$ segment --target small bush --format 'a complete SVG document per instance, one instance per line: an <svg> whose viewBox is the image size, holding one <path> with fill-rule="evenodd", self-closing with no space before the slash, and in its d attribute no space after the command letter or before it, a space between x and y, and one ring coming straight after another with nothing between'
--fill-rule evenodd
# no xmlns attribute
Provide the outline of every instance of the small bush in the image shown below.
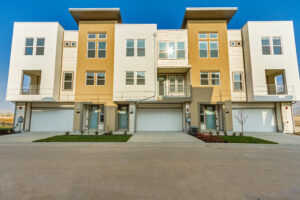
<svg viewBox="0 0 300 200"><path fill-rule="evenodd" d="M96 137L99 133L98 131L95 131L95 132Z"/></svg>
<svg viewBox="0 0 300 200"><path fill-rule="evenodd" d="M234 131L232 136L236 136L236 133Z"/></svg>
<svg viewBox="0 0 300 200"><path fill-rule="evenodd" d="M127 131L125 129L124 134L125 135L127 135Z"/></svg>
<svg viewBox="0 0 300 200"><path fill-rule="evenodd" d="M80 134L83 135L84 135L84 131L82 130L80 130Z"/></svg>
<svg viewBox="0 0 300 200"><path fill-rule="evenodd" d="M239 136L243 136L245 135L241 132L240 131Z"/></svg>
<svg viewBox="0 0 300 200"><path fill-rule="evenodd" d="M227 136L227 132L225 130L224 132L224 136Z"/></svg>
<svg viewBox="0 0 300 200"><path fill-rule="evenodd" d="M69 136L67 135L70 135L70 133L71 132L67 131L66 130L65 135Z"/></svg>

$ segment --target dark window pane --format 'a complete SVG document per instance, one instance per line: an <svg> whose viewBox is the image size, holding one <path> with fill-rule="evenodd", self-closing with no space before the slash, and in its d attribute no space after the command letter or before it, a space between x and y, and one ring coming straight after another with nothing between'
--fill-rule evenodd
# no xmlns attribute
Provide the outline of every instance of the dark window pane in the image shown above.
<svg viewBox="0 0 300 200"><path fill-rule="evenodd" d="M185 58L185 50L178 50L177 53L177 58Z"/></svg>
<svg viewBox="0 0 300 200"><path fill-rule="evenodd" d="M72 73L65 73L65 78L64 79L65 81L69 81L72 80Z"/></svg>
<svg viewBox="0 0 300 200"><path fill-rule="evenodd" d="M26 41L26 46L33 46L34 40L33 38L27 38Z"/></svg>
<svg viewBox="0 0 300 200"><path fill-rule="evenodd" d="M145 79L137 79L137 85L145 85Z"/></svg>
<svg viewBox="0 0 300 200"><path fill-rule="evenodd" d="M44 55L44 47L37 47L36 50L36 55Z"/></svg>
<svg viewBox="0 0 300 200"><path fill-rule="evenodd" d="M37 41L37 46L44 46L45 40L44 38L38 38Z"/></svg>
<svg viewBox="0 0 300 200"><path fill-rule="evenodd" d="M97 85L105 85L105 80L97 80Z"/></svg>
<svg viewBox="0 0 300 200"><path fill-rule="evenodd" d="M211 50L210 53L210 57L216 58L220 55L218 55L218 50Z"/></svg>
<svg viewBox="0 0 300 200"><path fill-rule="evenodd" d="M167 58L167 55L166 51L163 51L159 52L159 58Z"/></svg>
<svg viewBox="0 0 300 200"><path fill-rule="evenodd" d="M282 53L281 47L273 47L274 53L276 55L281 55Z"/></svg>
<svg viewBox="0 0 300 200"><path fill-rule="evenodd" d="M234 82L234 90L242 90L242 83L240 82Z"/></svg>
<svg viewBox="0 0 300 200"><path fill-rule="evenodd" d="M126 56L134 56L134 48L127 48L126 51Z"/></svg>
<svg viewBox="0 0 300 200"><path fill-rule="evenodd" d="M88 58L95 58L95 50L88 50Z"/></svg>
<svg viewBox="0 0 300 200"><path fill-rule="evenodd" d="M137 49L138 56L145 56L145 48L138 48L138 51Z"/></svg>
<svg viewBox="0 0 300 200"><path fill-rule="evenodd" d="M203 58L207 58L207 53L208 55L207 50L200 50L200 57Z"/></svg>
<svg viewBox="0 0 300 200"><path fill-rule="evenodd" d="M99 50L98 53L98 58L105 58L106 56L106 50Z"/></svg>
<svg viewBox="0 0 300 200"><path fill-rule="evenodd" d="M262 47L263 55L270 55L271 53L270 47Z"/></svg>
<svg viewBox="0 0 300 200"><path fill-rule="evenodd" d="M72 88L72 82L65 82L64 85L64 89L67 90L71 90Z"/></svg>
<svg viewBox="0 0 300 200"><path fill-rule="evenodd" d="M204 123L204 115L200 115L200 122L203 123Z"/></svg>

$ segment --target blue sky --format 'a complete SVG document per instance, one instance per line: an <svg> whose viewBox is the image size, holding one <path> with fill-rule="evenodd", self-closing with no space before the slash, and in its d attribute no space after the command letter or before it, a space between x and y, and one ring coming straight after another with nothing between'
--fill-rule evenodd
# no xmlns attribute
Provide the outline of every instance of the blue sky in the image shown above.
<svg viewBox="0 0 300 200"><path fill-rule="evenodd" d="M13 21L57 21L67 30L77 30L78 27L69 13L67 8L88 8L111 7L120 7L122 16L123 23L157 23L159 29L179 29L181 25L184 13L186 7L239 7L238 11L228 26L228 28L235 29L239 29L248 21L281 20L293 20L294 24L296 40L297 51L300 52L300 11L299 13L300 3L296 0L205 0L115 0L43 0L45 1L35 0L28 1L20 0L2 1L0 8L0 62L0 110L13 110L12 104L4 102L5 96L8 73L10 54L13 25ZM298 52L298 61L300 57Z"/></svg>

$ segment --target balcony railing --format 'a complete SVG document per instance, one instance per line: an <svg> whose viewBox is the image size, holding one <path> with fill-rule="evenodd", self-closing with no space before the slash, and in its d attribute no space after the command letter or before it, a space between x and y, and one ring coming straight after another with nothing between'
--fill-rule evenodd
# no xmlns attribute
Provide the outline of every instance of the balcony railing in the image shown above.
<svg viewBox="0 0 300 200"><path fill-rule="evenodd" d="M22 88L21 90L21 94L24 95L39 95L40 91L40 89L38 85L34 86L31 87L33 88Z"/></svg>
<svg viewBox="0 0 300 200"><path fill-rule="evenodd" d="M191 86L183 86L175 85L173 86L158 86L157 92L157 96L161 97L170 98L175 98L182 97L186 98L187 97L191 97Z"/></svg>
<svg viewBox="0 0 300 200"><path fill-rule="evenodd" d="M287 94L287 89L285 85L280 85L268 84L267 87L268 95L283 95Z"/></svg>

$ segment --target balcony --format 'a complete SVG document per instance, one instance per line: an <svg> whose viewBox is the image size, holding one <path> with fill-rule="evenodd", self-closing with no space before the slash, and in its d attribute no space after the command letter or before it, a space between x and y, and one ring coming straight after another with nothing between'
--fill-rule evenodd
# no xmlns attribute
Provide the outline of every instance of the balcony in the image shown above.
<svg viewBox="0 0 300 200"><path fill-rule="evenodd" d="M21 95L39 95L40 93L40 89L41 71L39 70L25 70L27 71L23 71L22 83L21 92L20 90Z"/></svg>

